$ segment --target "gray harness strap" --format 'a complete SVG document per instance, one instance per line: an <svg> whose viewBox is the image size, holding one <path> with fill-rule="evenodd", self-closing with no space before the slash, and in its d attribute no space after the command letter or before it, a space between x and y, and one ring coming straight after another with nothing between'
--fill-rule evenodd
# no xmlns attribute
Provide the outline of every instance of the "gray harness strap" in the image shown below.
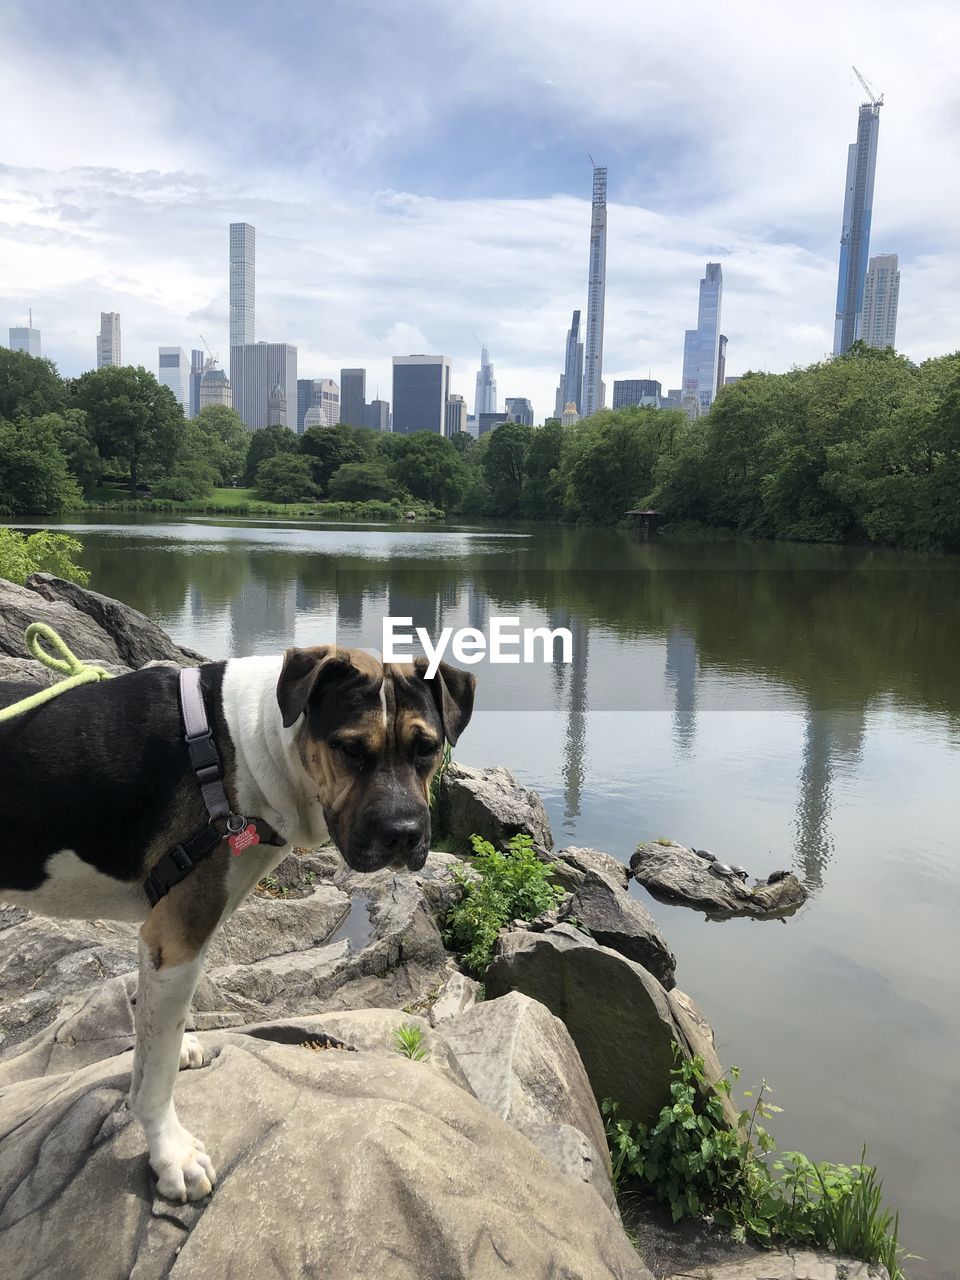
<svg viewBox="0 0 960 1280"><path fill-rule="evenodd" d="M184 731L184 738L209 818L207 825L159 860L144 882L144 891L153 906L227 838L234 853L239 853L246 844L262 842L282 847L286 840L261 818L247 817L232 813L224 785L222 763L212 734L202 689L200 668L194 667L181 669L179 677L179 699ZM226 832L215 825L225 819Z"/></svg>

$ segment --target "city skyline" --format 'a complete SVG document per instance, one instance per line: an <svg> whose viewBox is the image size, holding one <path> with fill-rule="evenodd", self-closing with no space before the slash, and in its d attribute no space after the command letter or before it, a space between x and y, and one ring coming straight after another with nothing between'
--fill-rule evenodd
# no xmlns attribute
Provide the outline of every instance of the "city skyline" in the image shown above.
<svg viewBox="0 0 960 1280"><path fill-rule="evenodd" d="M868 265L879 136L879 115L884 96L877 99L870 94L869 100L861 103L859 109L856 141L849 146L844 194L833 351L835 355L844 354L861 336L861 320L865 282Z"/></svg>
<svg viewBox="0 0 960 1280"><path fill-rule="evenodd" d="M326 49L365 49L364 69L304 90L294 114L281 109L256 69L272 59L292 77L319 24L309 17L276 27L240 3L229 55L208 15L196 14L195 40L175 57L173 36L146 10L136 28L98 7L66 24L54 50L38 14L15 8L0 59L11 94L24 83L45 88L8 147L0 180L5 228L0 238L0 314L7 326L21 325L31 304L45 351L69 377L92 366L90 332L101 309L122 314L125 360L154 367L158 345L199 346L200 332L227 358L230 316L223 268L226 225L239 220L257 226L257 333L297 346L300 372L336 378L340 366L365 366L370 387L389 388L393 353L443 350L453 359L453 389L473 403L477 331L495 356L500 396L529 395L541 418L552 405L572 310L586 307L584 271L591 206L589 151L609 165L609 223L604 366L608 403L613 380L653 376L666 388L680 386L683 330L691 325L690 289L708 259L724 263L730 375L752 368L779 371L825 357L832 347L844 165L862 92L849 65L854 61L886 96L871 243L897 250L905 276L898 325L899 346L915 360L954 348L960 233L952 215L960 179L938 154L936 141L952 88L948 35L960 25L951 7L922 2L895 48L865 3L838 13L814 3L809 32L796 33L784 58L782 21L755 21L760 10L737 3L710 17L711 76L697 76L681 55L690 34L672 13L657 28L659 74L636 75L651 37L627 4L557 17L536 1L517 14L492 3L487 19L510 70L515 102L498 105L464 35L474 20L460 11L428 16L337 12L322 28ZM441 64L450 47L468 49L457 76L401 95L389 57L375 77L372 67L403 28L426 66ZM587 48L599 74L584 101L575 66ZM224 66L232 69L208 101L196 94ZM241 103L254 122L240 131L231 124ZM475 121L478 101L494 109L481 130ZM815 39L818 24L829 19L831 41ZM90 83L90 65L104 68L99 86ZM116 127L97 128L106 109Z"/></svg>

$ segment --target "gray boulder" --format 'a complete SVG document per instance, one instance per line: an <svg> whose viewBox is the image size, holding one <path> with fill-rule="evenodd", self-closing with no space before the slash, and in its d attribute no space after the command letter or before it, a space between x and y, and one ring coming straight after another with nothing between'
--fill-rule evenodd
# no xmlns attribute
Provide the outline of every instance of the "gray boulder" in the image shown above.
<svg viewBox="0 0 960 1280"><path fill-rule="evenodd" d="M522 787L511 772L504 768L474 768L452 761L443 774L439 792L438 815L440 833L468 848L471 834L477 834L502 849L515 834L529 834L537 846L552 849L553 837L542 801L535 791Z"/></svg>
<svg viewBox="0 0 960 1280"><path fill-rule="evenodd" d="M770 880L749 886L740 877L721 873L718 864L673 841L660 840L641 844L631 858L630 868L637 881L653 893L669 900L702 910L712 917L727 918L736 916L781 917L793 914L806 900L808 893L793 873L774 873Z"/></svg>
<svg viewBox="0 0 960 1280"><path fill-rule="evenodd" d="M665 1280L889 1280L886 1268L881 1265L871 1265L862 1261L817 1250L799 1250L788 1252L773 1250L759 1253L752 1257L701 1266L665 1277Z"/></svg>
<svg viewBox="0 0 960 1280"><path fill-rule="evenodd" d="M668 990L675 985L676 961L650 912L638 901L619 888L614 887L606 877L589 870L566 908L566 915L588 929L590 934L601 946L608 947L645 967Z"/></svg>
<svg viewBox="0 0 960 1280"><path fill-rule="evenodd" d="M669 1099L670 1075L678 1032L665 989L644 967L599 944L566 923L544 932L517 931L502 935L485 978L486 993L493 999L515 989L546 1006L565 1024L580 1054L596 1099L616 1098L624 1118L651 1124Z"/></svg>
<svg viewBox="0 0 960 1280"><path fill-rule="evenodd" d="M612 1210L616 1212L616 1200L610 1180L611 1170L603 1123L580 1056L564 1024L539 1003L516 991L496 999L482 1002L442 1028L442 1034L478 1099L497 1115L524 1134L561 1170L595 1187Z"/></svg>
<svg viewBox="0 0 960 1280"><path fill-rule="evenodd" d="M557 852L557 857L584 875L589 872L604 876L619 888L627 890L630 879L630 871L626 864L606 852L585 847L568 847Z"/></svg>
<svg viewBox="0 0 960 1280"><path fill-rule="evenodd" d="M93 622L115 645L120 662L134 669L156 660L170 661L180 666L197 665L207 660L203 655L174 643L164 630L140 612L125 604L61 578L45 573L34 573L27 578L26 586L32 592L55 605L62 605ZM82 658L89 655L76 651Z"/></svg>
<svg viewBox="0 0 960 1280"><path fill-rule="evenodd" d="M0 654L30 662L24 643L24 632L31 622L45 622L55 629L73 652L83 660L122 667L129 666L122 657L113 637L91 617L59 599L48 600L27 588L0 578Z"/></svg>
<svg viewBox="0 0 960 1280"><path fill-rule="evenodd" d="M303 1047L221 1032L209 1066L180 1075L177 1107L183 1123L207 1142L222 1176L211 1198L178 1207L156 1199L141 1132L125 1106L131 1055L82 1068L72 1074L11 1085L0 1099L0 1212L5 1280L46 1276L188 1280L229 1275L235 1280L261 1280L265 1276L323 1275L326 1280L354 1280L358 1276L389 1276L393 1280L499 1280L507 1270L527 1280L650 1280L650 1274L594 1188L558 1174L535 1146L434 1065L383 1052L311 1052ZM110 1205L108 1232L91 1205Z"/></svg>

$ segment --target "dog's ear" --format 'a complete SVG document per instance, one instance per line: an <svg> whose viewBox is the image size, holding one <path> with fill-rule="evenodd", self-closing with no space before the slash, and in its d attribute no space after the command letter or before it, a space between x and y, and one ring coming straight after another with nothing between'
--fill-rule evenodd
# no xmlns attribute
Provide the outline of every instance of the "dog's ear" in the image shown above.
<svg viewBox="0 0 960 1280"><path fill-rule="evenodd" d="M277 701L281 712L283 727L288 728L294 724L303 713L321 678L333 674L338 666L341 670L346 664L338 660L336 645L324 645L308 648L290 648L285 651L283 665L277 686Z"/></svg>
<svg viewBox="0 0 960 1280"><path fill-rule="evenodd" d="M463 671L449 664L441 662L435 675L427 681L426 672L429 663L425 657L415 658L414 665L417 674L426 680L439 712L446 740L454 747L470 721L473 710L477 679L472 673Z"/></svg>

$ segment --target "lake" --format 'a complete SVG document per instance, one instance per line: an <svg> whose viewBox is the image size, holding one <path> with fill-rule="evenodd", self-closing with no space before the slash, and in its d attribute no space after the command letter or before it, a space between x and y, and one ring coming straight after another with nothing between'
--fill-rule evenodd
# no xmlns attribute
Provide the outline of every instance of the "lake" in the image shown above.
<svg viewBox="0 0 960 1280"><path fill-rule="evenodd" d="M843 548L739 543L641 543L625 533L545 527L337 526L103 515L61 524L82 538L92 587L142 609L184 643L215 657L276 652L289 645L332 642L380 648L383 615L408 616L435 636L441 626L487 626L491 614L571 629L574 655L570 666L481 666L477 715L455 751L465 764L505 764L544 797L558 845L590 845L627 859L638 841L665 835L744 865L755 875L792 867L813 895L790 921L708 923L699 913L645 899L678 956L677 983L696 998L715 1028L721 1060L741 1066L745 1088L767 1078L784 1113L770 1125L780 1145L819 1159L856 1162L863 1142L885 1178L888 1201L901 1209L901 1239L925 1260L907 1264L911 1276L956 1277L959 1273L960 1128L956 1107L960 1036L960 660L960 559Z"/></svg>

